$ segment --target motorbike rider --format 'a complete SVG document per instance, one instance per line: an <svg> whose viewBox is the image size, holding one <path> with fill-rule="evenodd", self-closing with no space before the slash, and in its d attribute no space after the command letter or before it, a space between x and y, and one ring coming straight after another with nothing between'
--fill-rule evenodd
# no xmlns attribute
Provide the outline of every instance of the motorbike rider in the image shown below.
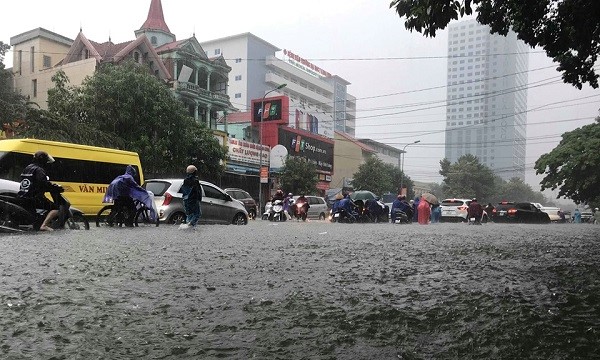
<svg viewBox="0 0 600 360"><path fill-rule="evenodd" d="M308 200L303 193L295 200L295 202L293 210L295 214L295 208L297 205L298 204L303 204L303 207L305 207L305 212L308 213L308 210L310 207Z"/></svg>
<svg viewBox="0 0 600 360"><path fill-rule="evenodd" d="M136 211L133 199L135 199L145 204L148 208L150 210L152 219L156 219L156 214L154 207L153 200L148 192L137 183L135 179L137 172L133 165L127 165L124 174L116 177L109 185L103 199L104 204L113 202L117 207L125 206L132 212ZM133 214L131 217L131 221L133 221Z"/></svg>
<svg viewBox="0 0 600 360"><path fill-rule="evenodd" d="M280 189L278 189L273 196L271 200L272 204L273 203L278 200L281 200L283 203L283 201L285 197L283 191Z"/></svg>
<svg viewBox="0 0 600 360"><path fill-rule="evenodd" d="M50 222L58 216L59 212L59 205L45 197L46 192L54 193L59 193L64 191L61 186L50 182L46 173L46 167L56 160L46 152L40 150L34 154L32 163L26 166L21 175L20 189L18 195L20 198L27 199L35 209L43 209L48 211L46 217L40 227L41 231L52 231L53 229L49 226Z"/></svg>
<svg viewBox="0 0 600 360"><path fill-rule="evenodd" d="M409 221L412 219L412 208L410 204L406 201L406 196L402 195L398 195L396 200L392 203L392 207L391 212L392 221L393 223L396 219L396 214L395 210L397 209L405 213L406 214Z"/></svg>
<svg viewBox="0 0 600 360"><path fill-rule="evenodd" d="M385 208L385 204L381 202L379 197L377 197L372 200L367 200L367 204L366 205L369 213L372 217L372 221L379 222L384 212Z"/></svg>
<svg viewBox="0 0 600 360"><path fill-rule="evenodd" d="M293 195L292 193L288 193L286 197L284 198L283 203L283 210L288 220L292 220L292 216L290 215L290 211L293 212L294 210L293 206L294 202Z"/></svg>
<svg viewBox="0 0 600 360"><path fill-rule="evenodd" d="M483 213L483 207L478 203L476 198L473 198L470 203L468 207L468 218L471 219L471 218L475 218L475 224L481 224L481 220Z"/></svg>
<svg viewBox="0 0 600 360"><path fill-rule="evenodd" d="M344 197L340 201L338 205L338 209L343 210L345 210L347 214L355 214L355 210L357 207L355 203L353 202L348 193L347 193L343 195Z"/></svg>

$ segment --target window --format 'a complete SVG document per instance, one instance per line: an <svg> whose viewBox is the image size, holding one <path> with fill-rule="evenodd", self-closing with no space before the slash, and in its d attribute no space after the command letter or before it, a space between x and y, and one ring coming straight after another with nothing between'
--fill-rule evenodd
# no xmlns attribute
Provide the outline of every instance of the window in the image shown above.
<svg viewBox="0 0 600 360"><path fill-rule="evenodd" d="M134 59L136 63L139 63L140 61L140 56L138 55L141 55L137 52L134 52Z"/></svg>
<svg viewBox="0 0 600 360"><path fill-rule="evenodd" d="M214 52L215 55L220 55L221 54L221 50L219 49L215 49Z"/></svg>
<svg viewBox="0 0 600 360"><path fill-rule="evenodd" d="M237 93L233 96L236 98L241 98L241 93Z"/></svg>
<svg viewBox="0 0 600 360"><path fill-rule="evenodd" d="M22 75L22 50L19 50L18 53L18 71L19 75Z"/></svg>
<svg viewBox="0 0 600 360"><path fill-rule="evenodd" d="M235 81L238 81L242 80L242 75L236 75L235 77Z"/></svg>
<svg viewBox="0 0 600 360"><path fill-rule="evenodd" d="M32 93L34 98L37 97L37 79L33 79L32 82Z"/></svg>
<svg viewBox="0 0 600 360"><path fill-rule="evenodd" d="M30 49L30 72L34 72L35 70L35 64L34 57L35 49L36 48L32 47Z"/></svg>
<svg viewBox="0 0 600 360"><path fill-rule="evenodd" d="M43 67L46 68L50 68L51 66L51 57L46 55L44 55L43 58Z"/></svg>
<svg viewBox="0 0 600 360"><path fill-rule="evenodd" d="M156 45L157 43L157 38L156 36L152 36L151 39L151 44Z"/></svg>
<svg viewBox="0 0 600 360"><path fill-rule="evenodd" d="M237 63L241 63L242 61L242 59L240 58L236 58L235 61Z"/></svg>

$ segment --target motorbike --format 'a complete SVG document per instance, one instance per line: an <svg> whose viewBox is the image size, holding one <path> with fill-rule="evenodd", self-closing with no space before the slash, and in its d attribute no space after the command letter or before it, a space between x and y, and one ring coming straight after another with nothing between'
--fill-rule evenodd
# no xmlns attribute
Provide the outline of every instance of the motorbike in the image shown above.
<svg viewBox="0 0 600 360"><path fill-rule="evenodd" d="M271 203L270 201L265 204L265 210L261 218L263 219L261 220L268 220L272 210L272 201Z"/></svg>
<svg viewBox="0 0 600 360"><path fill-rule="evenodd" d="M292 212L294 217L298 220L306 221L308 214L308 210L309 206L307 202L304 200L298 200L292 205L291 206Z"/></svg>
<svg viewBox="0 0 600 360"><path fill-rule="evenodd" d="M412 216L412 212L410 215L403 211L398 208L397 208L392 211L394 211L393 222L395 224L407 224L411 223Z"/></svg>
<svg viewBox="0 0 600 360"><path fill-rule="evenodd" d="M35 209L31 204L30 200L21 198L13 194L9 195L0 195L0 230L16 232L31 231L39 231L41 225L46 217L48 210L42 209ZM59 212L57 217L51 222L50 227L56 230L57 229L89 230L89 222L84 216L83 212L71 206L70 202L59 191L51 193L54 202L59 205Z"/></svg>
<svg viewBox="0 0 600 360"><path fill-rule="evenodd" d="M283 210L283 200L278 200L272 201L272 208L270 212L268 217L270 221L277 221L281 222L286 221L287 218Z"/></svg>

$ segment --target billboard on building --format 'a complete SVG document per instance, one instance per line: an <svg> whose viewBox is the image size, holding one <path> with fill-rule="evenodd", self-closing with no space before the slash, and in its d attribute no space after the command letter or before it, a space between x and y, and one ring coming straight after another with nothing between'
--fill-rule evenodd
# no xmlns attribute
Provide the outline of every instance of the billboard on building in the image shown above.
<svg viewBox="0 0 600 360"><path fill-rule="evenodd" d="M278 97L273 97L261 99L253 99L251 104L252 118L252 124L260 123L261 121L265 123L283 124L287 125L289 122L289 98L286 96L276 96ZM263 112L260 105L264 105L264 110Z"/></svg>
<svg viewBox="0 0 600 360"><path fill-rule="evenodd" d="M334 147L334 143L325 139L308 133L303 131L297 131L288 127L279 127L278 134L279 144L283 145L288 151L289 156L293 156L302 157L315 164L318 171L330 173L333 173Z"/></svg>
<svg viewBox="0 0 600 360"><path fill-rule="evenodd" d="M323 111L308 107L300 106L291 100L290 105L291 115L289 127L306 131L332 139L334 138L334 124L333 117Z"/></svg>

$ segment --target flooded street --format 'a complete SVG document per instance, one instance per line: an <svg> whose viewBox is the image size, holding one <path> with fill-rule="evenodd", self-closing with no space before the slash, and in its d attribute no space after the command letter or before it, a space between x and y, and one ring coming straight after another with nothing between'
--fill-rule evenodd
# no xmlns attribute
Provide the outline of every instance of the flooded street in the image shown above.
<svg viewBox="0 0 600 360"><path fill-rule="evenodd" d="M524 225L489 224L472 226L462 224L408 225L376 224L335 224L320 222L275 224L259 220L244 226L204 226L192 233L168 226L133 229L100 229L93 227L90 231L0 236L0 357L4 359L181 359L246 358L269 359L591 359L600 355L600 226L581 224Z"/></svg>

